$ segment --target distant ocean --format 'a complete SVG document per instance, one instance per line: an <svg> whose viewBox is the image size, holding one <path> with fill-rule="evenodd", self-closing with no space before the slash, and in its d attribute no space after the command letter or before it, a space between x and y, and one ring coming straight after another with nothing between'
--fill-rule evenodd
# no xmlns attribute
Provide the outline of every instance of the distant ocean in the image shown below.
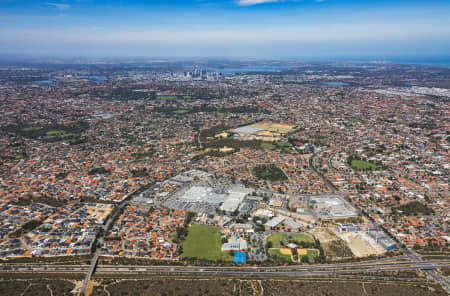
<svg viewBox="0 0 450 296"><path fill-rule="evenodd" d="M409 64L424 65L440 67L450 67L450 58L416 58L418 59L411 58L413 59L405 58L397 58L395 59L388 59L385 61L390 63L397 64Z"/></svg>
<svg viewBox="0 0 450 296"><path fill-rule="evenodd" d="M432 66L439 67L443 67L450 68L450 57L446 58L374 58L358 59L357 61L365 63L378 62L390 64L417 65ZM253 66L236 67L224 68L210 68L206 70L211 71L216 71L225 74L245 73L254 72L277 72L294 68L299 66L281 66L255 65ZM335 65L339 65L339 62L356 61L352 59L346 59L342 58L342 59L335 61L338 63ZM323 60L315 60L318 61L326 61L325 59ZM306 58L304 62L307 62Z"/></svg>
<svg viewBox="0 0 450 296"><path fill-rule="evenodd" d="M283 70L287 70L293 67L283 66L245 66L247 67L229 68L209 68L206 70L210 71L214 71L219 72L223 74L247 73L250 72L278 72Z"/></svg>

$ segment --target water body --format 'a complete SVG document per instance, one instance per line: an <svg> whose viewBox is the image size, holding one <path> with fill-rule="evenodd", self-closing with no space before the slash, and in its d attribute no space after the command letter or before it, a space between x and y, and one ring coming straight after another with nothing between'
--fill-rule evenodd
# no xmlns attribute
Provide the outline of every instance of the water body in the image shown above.
<svg viewBox="0 0 450 296"><path fill-rule="evenodd" d="M431 66L442 67L450 68L450 57L448 58L421 58L413 59L415 58L409 59L408 58L402 59L401 58L395 59L390 60L387 62L396 64L423 65Z"/></svg>
<svg viewBox="0 0 450 296"><path fill-rule="evenodd" d="M83 78L84 78L92 80L97 83L106 81L109 79L105 76L97 75L88 75L86 76L81 76L77 78ZM57 81L56 79L52 78L49 79L40 81L35 81L32 83L45 84L51 84ZM76 78L78 77L74 77Z"/></svg>
<svg viewBox="0 0 450 296"><path fill-rule="evenodd" d="M56 80L52 78L49 79L40 81L35 81L32 83L45 84L51 84L55 82Z"/></svg>
<svg viewBox="0 0 450 296"><path fill-rule="evenodd" d="M334 81L317 81L319 82L314 82L314 84L324 85L331 86L348 86L349 84L344 82Z"/></svg>
<svg viewBox="0 0 450 296"><path fill-rule="evenodd" d="M208 71L219 72L223 74L234 74L239 73L260 72L278 72L284 70L290 69L293 67L283 66L248 66L250 67L229 68L225 68L221 69L213 68L208 69Z"/></svg>
<svg viewBox="0 0 450 296"><path fill-rule="evenodd" d="M94 82L104 82L108 80L109 79L105 76L99 75L89 75L85 77L92 80L94 80Z"/></svg>

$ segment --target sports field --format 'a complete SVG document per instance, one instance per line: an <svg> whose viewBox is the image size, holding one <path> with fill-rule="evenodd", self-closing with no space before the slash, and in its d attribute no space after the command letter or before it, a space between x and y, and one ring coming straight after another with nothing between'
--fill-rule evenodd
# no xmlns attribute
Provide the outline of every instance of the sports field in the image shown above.
<svg viewBox="0 0 450 296"><path fill-rule="evenodd" d="M177 96L169 95L164 95L160 96L157 96L157 99L160 100L176 100L177 98Z"/></svg>
<svg viewBox="0 0 450 296"><path fill-rule="evenodd" d="M174 111L172 111L176 114L184 114L189 112L189 110L187 109L179 109Z"/></svg>
<svg viewBox="0 0 450 296"><path fill-rule="evenodd" d="M271 242L273 247L280 247L282 241L284 245L286 245L291 242L296 243L305 242L313 244L315 240L311 237L305 234L299 233L288 234L282 233L275 233L270 236L267 240L267 242Z"/></svg>
<svg viewBox="0 0 450 296"><path fill-rule="evenodd" d="M219 227L206 225L191 225L188 230L188 235L183 245L183 251L182 258L195 258L208 260L215 261L233 261L234 258L227 252L222 252L221 249L222 244L221 239L220 231Z"/></svg>
<svg viewBox="0 0 450 296"><path fill-rule="evenodd" d="M288 261L292 261L291 250L289 249L278 249L275 248L267 250L269 251L269 255L274 258L277 258Z"/></svg>
<svg viewBox="0 0 450 296"><path fill-rule="evenodd" d="M49 136L55 136L60 138L64 138L73 137L77 136L77 134L64 131L65 130L52 130L54 131L50 131L46 132L46 135Z"/></svg>
<svg viewBox="0 0 450 296"><path fill-rule="evenodd" d="M353 159L350 164L353 169L356 170L375 170L377 169L377 165L374 164L366 161Z"/></svg>
<svg viewBox="0 0 450 296"><path fill-rule="evenodd" d="M297 255L298 253L299 260L303 257L307 256L309 260L311 260L319 256L319 250L315 249L297 249Z"/></svg>

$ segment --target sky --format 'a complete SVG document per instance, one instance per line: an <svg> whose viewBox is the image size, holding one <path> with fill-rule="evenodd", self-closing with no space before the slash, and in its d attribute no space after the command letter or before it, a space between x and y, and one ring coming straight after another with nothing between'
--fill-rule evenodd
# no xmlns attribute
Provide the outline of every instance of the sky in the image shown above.
<svg viewBox="0 0 450 296"><path fill-rule="evenodd" d="M450 56L450 1L446 0L393 0L387 1L349 0L124 0L0 0L0 55L14 55L76 57L239 57L333 58L346 57L352 58L373 57L381 58L398 57L427 57Z"/></svg>

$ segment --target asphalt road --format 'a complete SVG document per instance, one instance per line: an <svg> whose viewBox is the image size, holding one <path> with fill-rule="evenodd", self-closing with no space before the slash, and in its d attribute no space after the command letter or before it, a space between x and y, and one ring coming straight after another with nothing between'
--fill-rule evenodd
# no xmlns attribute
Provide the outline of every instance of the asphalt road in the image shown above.
<svg viewBox="0 0 450 296"><path fill-rule="evenodd" d="M450 267L450 260L431 260L429 261L407 262L386 262L380 263L376 262L370 263L338 264L314 265L286 266L262 267L242 267L238 266L232 267L206 266L139 266L119 265L115 266L109 265L99 265L96 270L96 273L134 273L145 272L175 274L183 273L202 274L214 274L231 275L235 274L242 275L261 275L268 274L281 276L288 275L308 275L320 273L358 273L370 271L395 270L408 270L419 269L431 271L443 267ZM0 272L39 273L85 273L89 271L91 265L74 265L70 266L66 265L6 265L0 265Z"/></svg>

